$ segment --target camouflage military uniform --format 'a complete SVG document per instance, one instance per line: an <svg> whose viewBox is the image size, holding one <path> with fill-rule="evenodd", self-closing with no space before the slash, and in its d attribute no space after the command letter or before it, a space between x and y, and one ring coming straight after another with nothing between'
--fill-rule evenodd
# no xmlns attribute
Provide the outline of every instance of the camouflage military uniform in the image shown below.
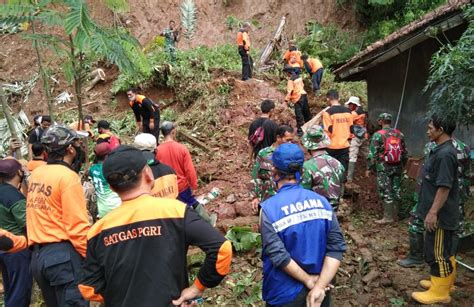
<svg viewBox="0 0 474 307"><path fill-rule="evenodd" d="M464 205L469 197L470 189L469 191L470 183L470 148L461 141L453 138L452 140L453 144L457 151L457 158L459 163L458 170L459 178L460 200L459 208L461 216L458 232L460 236L464 231ZM417 177L417 190L414 195L415 205L410 213L411 217L409 223L409 232L421 234L425 232L424 221L415 215L418 203L418 194L419 186L421 183L421 178ZM426 159L429 155L431 150L436 147L436 142L430 142L425 145L424 152L424 158Z"/></svg>
<svg viewBox="0 0 474 307"><path fill-rule="evenodd" d="M395 218L398 211L398 202L400 201L401 183L401 177L403 169L403 166L407 159L407 153L404 141L404 137L401 132L398 136L402 142L402 152L401 163L397 165L390 165L386 163L383 160L385 149L384 137L387 137L389 132L393 130L392 128L384 128L387 132L384 136L379 132L374 133L370 142L368 158L368 169L374 171L376 175L377 190L380 197L384 204L384 218L391 219Z"/></svg>
<svg viewBox="0 0 474 307"><path fill-rule="evenodd" d="M303 164L303 173L301 185L305 188L313 191L327 198L334 210L337 210L342 192L344 169L343 165L336 159L330 156L325 150L330 144L330 140L322 127L318 125L313 125L308 128L302 139L302 144L310 153L313 156Z"/></svg>
<svg viewBox="0 0 474 307"><path fill-rule="evenodd" d="M169 59L172 63L176 62L176 49L175 45L176 39L176 33L174 29L172 29L168 28L163 31L163 34L165 38L165 50L168 55Z"/></svg>
<svg viewBox="0 0 474 307"><path fill-rule="evenodd" d="M254 186L253 192L255 197L259 199L261 203L262 202L275 194L276 188L271 176L272 168L272 155L275 150L274 146L270 146L260 150L257 155L256 161L252 173L252 182Z"/></svg>
<svg viewBox="0 0 474 307"><path fill-rule="evenodd" d="M313 191L327 198L334 210L337 210L341 194L341 188L343 180L344 167L338 160L332 157L325 151L319 151L303 164L303 173L301 185L305 188Z"/></svg>

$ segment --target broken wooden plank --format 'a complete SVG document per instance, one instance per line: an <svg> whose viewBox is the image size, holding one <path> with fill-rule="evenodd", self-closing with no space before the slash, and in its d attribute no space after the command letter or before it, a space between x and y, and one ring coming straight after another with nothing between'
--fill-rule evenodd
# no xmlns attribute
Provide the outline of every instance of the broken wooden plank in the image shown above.
<svg viewBox="0 0 474 307"><path fill-rule="evenodd" d="M63 110L61 110L61 112L65 112L73 110L79 107L77 105ZM96 101L91 101L93 102L89 102L82 105L82 107L83 107L96 103Z"/></svg>
<svg viewBox="0 0 474 307"><path fill-rule="evenodd" d="M201 141L194 137L193 137L186 132L182 130L178 129L177 132L177 137L194 145L202 149L209 154L210 154L213 152L211 148L210 148L205 144Z"/></svg>
<svg viewBox="0 0 474 307"><path fill-rule="evenodd" d="M268 43L261 55L258 63L258 67L259 69L265 65L270 57L273 51L276 44L281 40L281 36L286 22L286 16L283 16L281 19L274 36L272 40Z"/></svg>

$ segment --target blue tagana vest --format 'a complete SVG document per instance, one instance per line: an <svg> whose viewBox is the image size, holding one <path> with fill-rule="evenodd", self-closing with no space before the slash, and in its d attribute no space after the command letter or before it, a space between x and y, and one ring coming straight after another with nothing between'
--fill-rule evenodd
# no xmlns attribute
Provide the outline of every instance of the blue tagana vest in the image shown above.
<svg viewBox="0 0 474 307"><path fill-rule="evenodd" d="M291 257L301 268L309 274L320 274L326 252L327 237L331 227L333 211L326 198L312 191L307 190L296 184L286 184L280 188L277 194L262 203L262 209L285 246ZM262 255L263 263L263 299L268 303L274 305L284 304L293 301L302 290L304 285L273 265L268 255L263 251Z"/></svg>

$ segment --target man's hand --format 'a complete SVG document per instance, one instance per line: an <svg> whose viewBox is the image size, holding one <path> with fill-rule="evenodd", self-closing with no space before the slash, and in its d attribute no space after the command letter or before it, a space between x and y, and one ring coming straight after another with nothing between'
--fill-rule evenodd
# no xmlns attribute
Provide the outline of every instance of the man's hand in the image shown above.
<svg viewBox="0 0 474 307"><path fill-rule="evenodd" d="M308 294L306 299L307 307L311 307L320 306L323 301L325 297L325 289L318 286L314 286Z"/></svg>
<svg viewBox="0 0 474 307"><path fill-rule="evenodd" d="M152 131L155 127L154 121L151 121L149 124L150 131L151 129Z"/></svg>
<svg viewBox="0 0 474 307"><path fill-rule="evenodd" d="M438 219L437 214L430 210L426 216L424 223L425 228L429 231L435 231L438 225Z"/></svg>
<svg viewBox="0 0 474 307"><path fill-rule="evenodd" d="M317 280L319 279L319 275L310 275L310 277L305 283L306 288L310 289L309 290L313 289L316 284Z"/></svg>
<svg viewBox="0 0 474 307"><path fill-rule="evenodd" d="M254 198L251 203L252 207L252 209L255 214L258 213L258 205L260 204L260 200L258 198Z"/></svg>
<svg viewBox="0 0 474 307"><path fill-rule="evenodd" d="M371 170L366 170L365 175L365 177L369 177L371 174L372 173Z"/></svg>
<svg viewBox="0 0 474 307"><path fill-rule="evenodd" d="M181 296L176 300L172 300L172 304L176 306L197 306L197 302L193 302L190 304L187 303L188 300L191 300L201 296L202 295L202 291L200 291L193 283L190 287L186 288L181 292Z"/></svg>

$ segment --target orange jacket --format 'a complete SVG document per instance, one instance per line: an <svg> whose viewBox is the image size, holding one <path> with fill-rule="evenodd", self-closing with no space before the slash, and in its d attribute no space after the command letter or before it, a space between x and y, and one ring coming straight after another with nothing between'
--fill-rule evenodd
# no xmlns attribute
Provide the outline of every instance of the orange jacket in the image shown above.
<svg viewBox="0 0 474 307"><path fill-rule="evenodd" d="M309 58L307 61L309 65L311 68L311 74L315 73L318 70L324 66L322 64L318 59L314 58Z"/></svg>
<svg viewBox="0 0 474 307"><path fill-rule="evenodd" d="M43 160L30 160L27 164L26 166L29 172L31 172L40 166L44 165L47 163Z"/></svg>
<svg viewBox="0 0 474 307"><path fill-rule="evenodd" d="M243 46L245 50L249 50L251 45L250 38L247 32L240 30L237 34L237 39L236 39L238 47L239 46Z"/></svg>
<svg viewBox="0 0 474 307"><path fill-rule="evenodd" d="M323 112L323 121L324 129L328 136L330 137L331 143L329 147L331 149L342 149L350 147L349 140L351 137L351 131L353 123L353 116L348 108L341 105L335 105Z"/></svg>
<svg viewBox="0 0 474 307"><path fill-rule="evenodd" d="M94 134L90 124L86 123L83 123L79 124L79 121L75 121L69 125L69 129L70 128L76 131L86 131L88 132L90 137L93 138L94 136Z"/></svg>
<svg viewBox="0 0 474 307"><path fill-rule="evenodd" d="M79 254L84 257L86 253L87 232L90 227L89 221L83 189L78 175L66 166L58 164L48 164L35 170L30 177L28 186L27 209L27 234L29 245L59 242L64 241L70 241Z"/></svg>
<svg viewBox="0 0 474 307"><path fill-rule="evenodd" d="M290 101L294 103L297 103L300 99L302 94L307 94L304 89L304 85L303 81L301 77L300 77L295 80L288 80L287 85L287 94L285 98L285 101Z"/></svg>
<svg viewBox="0 0 474 307"><path fill-rule="evenodd" d="M177 176L174 174L168 174L155 179L154 184L152 191L152 195L156 197L165 198L176 199L178 196L178 185Z"/></svg>
<svg viewBox="0 0 474 307"><path fill-rule="evenodd" d="M291 51L287 50L284 54L283 59L287 62L285 63L290 64L290 59L293 57L295 57L296 61L301 69L304 67L304 64L302 60L301 59L301 52L298 50Z"/></svg>
<svg viewBox="0 0 474 307"><path fill-rule="evenodd" d="M366 125L366 115L365 113L359 114L355 111L352 111L353 119L353 123L354 125L363 126L365 127Z"/></svg>

